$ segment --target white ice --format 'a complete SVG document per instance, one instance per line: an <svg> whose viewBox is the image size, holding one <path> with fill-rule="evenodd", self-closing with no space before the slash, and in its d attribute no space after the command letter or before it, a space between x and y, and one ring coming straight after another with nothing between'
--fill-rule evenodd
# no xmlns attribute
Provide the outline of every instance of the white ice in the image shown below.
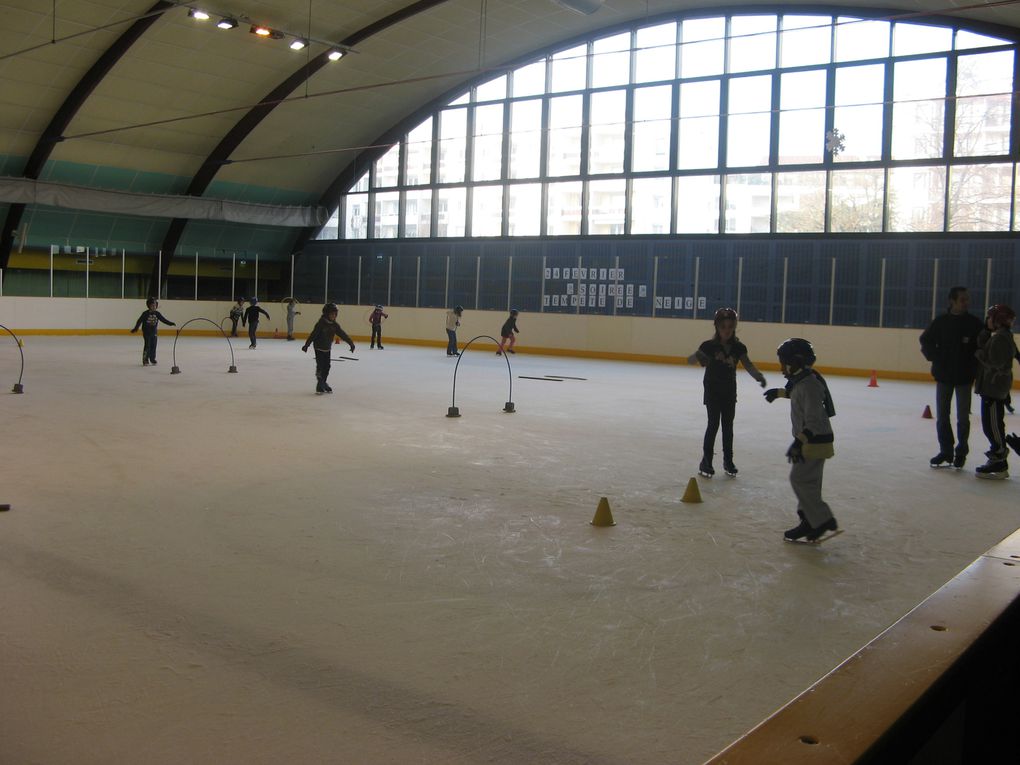
<svg viewBox="0 0 1020 765"><path fill-rule="evenodd" d="M784 544L780 534L796 522L783 454L790 440L788 403L765 404L754 381L742 373L736 424L737 479L701 480L702 505L679 500L697 465L705 419L698 368L528 356L512 357L514 414L505 414L507 365L488 350L465 355L456 391L462 419L446 419L454 362L439 349L359 346L360 361L334 362L331 396L314 396L313 359L294 342L263 340L256 352L236 344L238 375L227 374L229 352L222 339L185 337L176 348L182 375L170 375L173 332L161 335L158 368L140 366L140 337L27 337L25 395L1 394L0 501L14 505L0 523L0 763L24 763L697 763L717 751L839 663L1018 526L1016 483L976 480L972 471L985 447L975 403L969 469L931 471L926 462L937 451L933 421L920 418L933 396L932 385L832 377L837 455L826 467L825 494L846 533L818 547ZM12 343L0 347L0 386L16 382L17 354ZM608 497L618 526L598 529L588 524L602 495ZM553 374L588 378L564 383L519 379Z"/></svg>

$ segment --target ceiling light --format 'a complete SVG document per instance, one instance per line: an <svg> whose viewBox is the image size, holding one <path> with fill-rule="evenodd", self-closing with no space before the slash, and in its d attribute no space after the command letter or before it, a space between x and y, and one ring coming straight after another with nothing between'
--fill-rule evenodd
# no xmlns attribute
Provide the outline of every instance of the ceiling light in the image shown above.
<svg viewBox="0 0 1020 765"><path fill-rule="evenodd" d="M189 9L188 16L193 19L201 21L205 21L210 19L210 15L206 12L199 9Z"/></svg>
<svg viewBox="0 0 1020 765"><path fill-rule="evenodd" d="M268 27L257 25L253 25L250 29L251 33L261 37L270 37L272 34L272 30Z"/></svg>
<svg viewBox="0 0 1020 765"><path fill-rule="evenodd" d="M238 26L238 22L236 19L228 17L223 17L216 25L217 27L224 30L227 30L235 28Z"/></svg>
<svg viewBox="0 0 1020 765"><path fill-rule="evenodd" d="M294 38L290 44L290 48L295 51L304 49L309 44L308 40L301 38Z"/></svg>
<svg viewBox="0 0 1020 765"><path fill-rule="evenodd" d="M338 61L344 56L344 52L339 49L333 48L328 54L328 59L331 61Z"/></svg>

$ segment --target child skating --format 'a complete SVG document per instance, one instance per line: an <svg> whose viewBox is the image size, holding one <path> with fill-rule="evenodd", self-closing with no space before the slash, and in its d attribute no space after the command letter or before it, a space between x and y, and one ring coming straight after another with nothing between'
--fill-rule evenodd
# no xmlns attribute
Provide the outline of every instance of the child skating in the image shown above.
<svg viewBox="0 0 1020 765"><path fill-rule="evenodd" d="M323 306L321 317L315 325L302 348L302 352L307 352L309 345L314 346L316 365L316 375L317 383L315 392L317 396L326 393L333 394L333 389L326 383L331 367L331 350L334 338L338 336L347 343L351 352L355 352L355 346L352 340L336 321L338 313L338 307L331 302Z"/></svg>
<svg viewBox="0 0 1020 765"><path fill-rule="evenodd" d="M1012 385L1012 366L1017 350L1011 329L1016 316L1012 308L1004 304L995 304L988 309L985 320L985 327L978 336L975 355L978 365L974 391L981 397L981 414L984 433L989 442L988 459L985 465L976 468L976 477L990 479L1008 479L1008 465L1009 443L1005 434L1005 402Z"/></svg>
<svg viewBox="0 0 1020 765"><path fill-rule="evenodd" d="M802 539L808 542L823 541L827 533L841 533L830 508L822 498L822 485L825 460L834 456L833 435L830 420L835 414L834 406L824 378L812 368L816 358L811 342L800 338L790 338L776 349L783 374L788 380L786 387L769 389L763 394L770 404L779 398L789 398L794 441L785 454L791 465L790 482L798 502L799 525L786 531L783 537L788 541L795 542Z"/></svg>
<svg viewBox="0 0 1020 765"><path fill-rule="evenodd" d="M499 344L499 350L495 353L501 356L507 343L506 353L515 354L514 347L516 343L516 336L519 332L516 322L517 317L520 312L516 309L512 309L507 320L503 324L501 330L501 338Z"/></svg>
<svg viewBox="0 0 1020 765"><path fill-rule="evenodd" d="M300 311L296 310L297 304L297 300L292 297L286 300L287 310L286 308L287 340L292 342L294 339L294 323L296 315L301 315Z"/></svg>
<svg viewBox="0 0 1020 765"><path fill-rule="evenodd" d="M374 349L377 344L379 349L384 349L382 343L382 325L383 319L388 318L388 314L385 313L382 305L377 304L369 318L371 326L371 343L370 348Z"/></svg>
<svg viewBox="0 0 1020 765"><path fill-rule="evenodd" d="M232 323L231 336L233 337L237 337L237 326L244 313L244 302L243 298L239 298L229 312L229 317Z"/></svg>
<svg viewBox="0 0 1020 765"><path fill-rule="evenodd" d="M154 297L146 300L147 309L139 317L130 333L136 333L141 326L144 340L142 362L143 366L156 365L156 352L159 321L170 326L177 326L174 322L169 321L157 310L158 302Z"/></svg>
<svg viewBox="0 0 1020 765"><path fill-rule="evenodd" d="M257 338L256 334L259 321L260 313L270 320L270 315L258 305L258 299L254 297L250 299L250 306L245 312L242 317L242 327L247 323L250 342L249 349L256 349L257 345Z"/></svg>
<svg viewBox="0 0 1020 765"><path fill-rule="evenodd" d="M721 308L716 313L714 319L715 334L712 338L702 343L696 352L688 358L688 363L698 363L705 368L704 381L704 401L707 411L707 424L703 445L703 455L699 468L700 475L710 478L714 475L713 461L715 440L720 424L722 428L724 470L731 478L739 473L733 461L733 423L737 398L736 368L738 363L763 387L767 386L765 378L749 359L746 346L734 335L739 315L731 308Z"/></svg>
<svg viewBox="0 0 1020 765"><path fill-rule="evenodd" d="M448 337L447 354L448 357L460 356L457 346L457 329L460 325L460 319L463 314L463 307L458 305L446 313L446 332Z"/></svg>

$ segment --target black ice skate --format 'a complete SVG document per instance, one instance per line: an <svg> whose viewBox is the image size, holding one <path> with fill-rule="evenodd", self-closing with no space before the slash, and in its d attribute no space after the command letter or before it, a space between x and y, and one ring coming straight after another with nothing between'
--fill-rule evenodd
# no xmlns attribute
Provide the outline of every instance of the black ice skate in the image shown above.
<svg viewBox="0 0 1020 765"><path fill-rule="evenodd" d="M1005 436L1005 440L1008 446L1014 450L1020 456L1020 437L1016 433L1012 433L1012 434Z"/></svg>
<svg viewBox="0 0 1020 765"><path fill-rule="evenodd" d="M1003 459L999 459L989 458L988 462L984 465L980 466L976 469L975 473L978 478L998 480L1003 480L1009 477L1007 460Z"/></svg>
<svg viewBox="0 0 1020 765"><path fill-rule="evenodd" d="M967 455L963 454L957 453L953 461L953 467L957 470L962 470L965 465Z"/></svg>
<svg viewBox="0 0 1020 765"><path fill-rule="evenodd" d="M318 395L322 395L326 392L325 391L321 382L319 382L316 386L315 394Z"/></svg>
<svg viewBox="0 0 1020 765"><path fill-rule="evenodd" d="M932 457L929 464L931 468L935 468L948 467L953 464L953 456L946 454L940 453L933 457Z"/></svg>
<svg viewBox="0 0 1020 765"><path fill-rule="evenodd" d="M381 350L385 348L380 344L377 348Z"/></svg>
<svg viewBox="0 0 1020 765"><path fill-rule="evenodd" d="M808 534L811 530L811 526L804 517L802 512L798 510L798 515L801 519L799 525L784 532L784 540L792 542L798 541Z"/></svg>
<svg viewBox="0 0 1020 765"><path fill-rule="evenodd" d="M333 390L327 383L323 382L322 385L324 392L328 394L332 394Z"/></svg>
<svg viewBox="0 0 1020 765"><path fill-rule="evenodd" d="M142 365L144 366L148 366L150 363L148 359L147 358L143 358Z"/></svg>
<svg viewBox="0 0 1020 765"><path fill-rule="evenodd" d="M835 518L831 518L819 526L810 530L805 536L805 541L809 543L820 543L843 532L839 529Z"/></svg>
<svg viewBox="0 0 1020 765"><path fill-rule="evenodd" d="M711 478L716 474L712 465L712 460L711 456L704 456L698 468L699 475L707 478Z"/></svg>
<svg viewBox="0 0 1020 765"><path fill-rule="evenodd" d="M729 477L734 477L738 474L738 470L734 463L733 463L732 459L725 459L724 462L724 471Z"/></svg>

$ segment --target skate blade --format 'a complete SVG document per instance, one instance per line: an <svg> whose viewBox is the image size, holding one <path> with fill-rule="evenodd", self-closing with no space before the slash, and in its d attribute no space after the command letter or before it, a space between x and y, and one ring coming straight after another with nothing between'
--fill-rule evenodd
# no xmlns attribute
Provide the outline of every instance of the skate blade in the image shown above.
<svg viewBox="0 0 1020 765"><path fill-rule="evenodd" d="M1000 473L976 473L976 476L981 479L990 480L1006 480L1010 477L1008 472L1002 472Z"/></svg>
<svg viewBox="0 0 1020 765"><path fill-rule="evenodd" d="M712 478L714 474L707 473L700 470L699 469L698 474L701 476L710 479Z"/></svg>
<svg viewBox="0 0 1020 765"><path fill-rule="evenodd" d="M809 545L818 545L823 543L836 536L838 536L844 532L844 529L837 529L836 531L828 532L822 536L815 540L799 539L792 540L784 537L784 541L796 544Z"/></svg>

